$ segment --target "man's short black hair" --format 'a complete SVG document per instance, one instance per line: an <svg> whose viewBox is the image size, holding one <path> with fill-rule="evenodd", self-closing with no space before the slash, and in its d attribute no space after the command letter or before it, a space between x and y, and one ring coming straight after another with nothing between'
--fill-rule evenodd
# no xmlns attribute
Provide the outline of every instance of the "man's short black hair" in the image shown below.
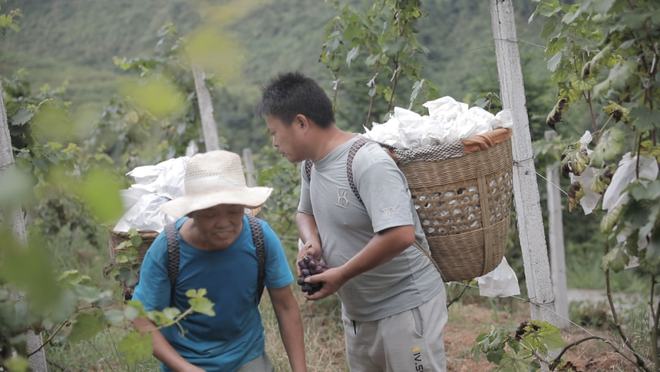
<svg viewBox="0 0 660 372"><path fill-rule="evenodd" d="M288 124L292 123L296 115L300 114L304 115L313 121L319 126L325 128L329 127L334 121L334 116L331 101L320 86L313 80L297 72L290 72L278 76L269 83L263 90L262 99L258 109L259 114L263 116L273 116Z"/></svg>

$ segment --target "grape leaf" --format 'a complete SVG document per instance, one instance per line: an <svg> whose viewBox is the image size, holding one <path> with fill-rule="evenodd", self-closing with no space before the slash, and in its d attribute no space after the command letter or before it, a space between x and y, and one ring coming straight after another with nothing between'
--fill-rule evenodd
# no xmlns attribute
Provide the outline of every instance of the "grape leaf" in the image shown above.
<svg viewBox="0 0 660 372"><path fill-rule="evenodd" d="M69 336L69 340L72 342L76 342L88 339L93 337L101 331L102 331L106 324L104 315L100 309L91 310L93 311L80 313L76 317L73 327Z"/></svg>
<svg viewBox="0 0 660 372"><path fill-rule="evenodd" d="M151 357L153 349L150 334L142 334L136 331L132 331L121 340L118 346L118 350L124 355L129 364L134 364L139 361L145 360Z"/></svg>

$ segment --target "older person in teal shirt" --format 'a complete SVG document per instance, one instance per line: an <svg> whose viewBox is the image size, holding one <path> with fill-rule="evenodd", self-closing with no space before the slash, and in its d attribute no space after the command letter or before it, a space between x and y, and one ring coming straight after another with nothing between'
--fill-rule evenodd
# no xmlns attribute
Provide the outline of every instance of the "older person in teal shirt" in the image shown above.
<svg viewBox="0 0 660 372"><path fill-rule="evenodd" d="M257 279L258 263L250 225L244 211L244 207L257 207L266 201L272 189L261 187L246 187L239 156L223 150L192 156L187 166L185 178L185 196L171 201L161 206L164 211L179 218L175 225L180 258L179 269L174 288L170 284L167 267L168 259L167 239L164 233L157 237L145 256L133 298L142 302L147 312L173 306L183 310L188 307L186 290L205 288L209 299L214 303L215 316L195 313L180 321L181 328L172 326L158 330L148 319L142 318L135 321L137 329L151 332L154 346L154 355L163 363L162 368L167 371L273 371L264 350L264 332L256 299L260 290ZM264 283L269 292L280 327L282 339L293 371L306 371L302 327L298 306L290 288L293 278L279 239L266 222L259 221L263 235L266 261Z"/></svg>

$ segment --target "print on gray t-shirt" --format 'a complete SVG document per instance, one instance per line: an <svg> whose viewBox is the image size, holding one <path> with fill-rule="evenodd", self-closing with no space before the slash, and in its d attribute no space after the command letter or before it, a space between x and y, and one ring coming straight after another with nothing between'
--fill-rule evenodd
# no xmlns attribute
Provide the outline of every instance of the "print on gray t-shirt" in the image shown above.
<svg viewBox="0 0 660 372"><path fill-rule="evenodd" d="M314 163L311 175L311 182L307 180L301 166L301 196L298 208L299 212L313 215L319 230L324 257L330 267L340 266L357 254L377 232L396 226L415 225L417 242L428 251L428 246L412 202L405 177L385 151L376 143L367 143L357 153L353 162L353 176L364 205L353 194L348 181L346 168L348 152L356 138L342 144L322 159ZM427 257L412 246L389 262L349 280L338 292L346 316L350 319L360 321L377 320L418 306L444 290L440 275Z"/></svg>

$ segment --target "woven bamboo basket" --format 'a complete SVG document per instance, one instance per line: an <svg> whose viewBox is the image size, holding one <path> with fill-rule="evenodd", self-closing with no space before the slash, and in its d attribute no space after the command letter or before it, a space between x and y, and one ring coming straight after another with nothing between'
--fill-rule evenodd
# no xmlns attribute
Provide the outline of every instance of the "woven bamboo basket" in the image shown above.
<svg viewBox="0 0 660 372"><path fill-rule="evenodd" d="M130 239L128 233L122 232L111 231L110 234L108 248L109 246L110 263L105 268L104 273L107 275L115 264L116 248L123 242ZM158 235L158 232L154 231L138 231L138 233L142 239L142 242L138 248L139 260L138 262L141 263L149 247ZM122 283L122 294L125 300L129 300L132 298L134 287L126 283ZM137 275L133 280L137 283Z"/></svg>
<svg viewBox="0 0 660 372"><path fill-rule="evenodd" d="M487 145L474 147L474 141L463 141L465 152L475 151L458 157L441 160L427 161L413 161L398 165L407 178L414 203L431 250L431 255L439 266L445 281L469 280L492 271L501 261L506 247L512 192L512 159L510 131L494 133L494 137L484 136ZM490 138L498 138L499 143L493 143Z"/></svg>
<svg viewBox="0 0 660 372"><path fill-rule="evenodd" d="M140 263L145 255L147 250L159 233L155 231L138 231L138 233L142 239L142 242L139 248L138 246L139 258ZM130 239L128 233L122 232L110 231L109 248L110 259L114 260L115 255L115 251L118 245L125 241Z"/></svg>

